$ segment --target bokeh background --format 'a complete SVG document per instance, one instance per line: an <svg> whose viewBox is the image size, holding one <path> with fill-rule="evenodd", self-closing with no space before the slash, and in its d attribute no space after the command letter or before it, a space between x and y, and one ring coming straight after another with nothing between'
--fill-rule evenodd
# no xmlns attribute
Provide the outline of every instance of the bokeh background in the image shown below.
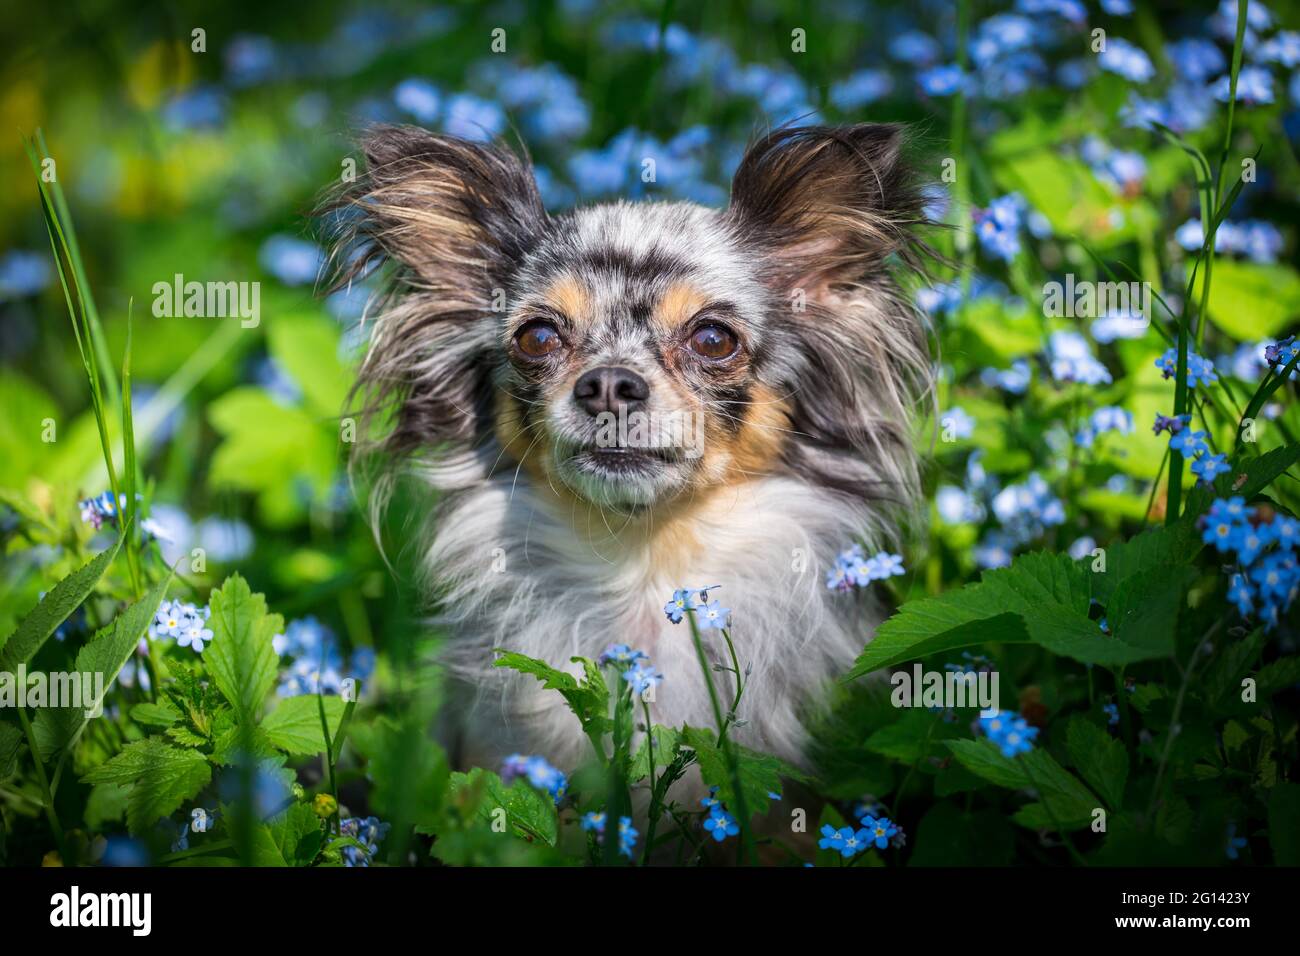
<svg viewBox="0 0 1300 956"><path fill-rule="evenodd" d="M726 203L729 177L753 134L783 123L901 121L914 125L933 180L934 244L960 268L941 268L914 290L934 322L944 437L931 450L932 527L910 546L898 597L943 591L1037 546L1080 553L1162 516L1165 438L1151 434L1154 415L1171 413L1172 386L1156 362L1169 346L1136 315L1048 318L1039 306L1043 284L1066 273L1102 280L1097 259L1131 268L1177 311L1201 225L1194 171L1187 154L1152 126L1156 121L1216 158L1222 146L1235 3L1043 0L996 3L598 3L593 0L484 3L150 4L82 1L46 11L8 2L0 20L0 474L0 629L8 633L43 590L82 560L97 532L78 503L105 490L98 436L22 138L41 129L68 201L112 355L121 356L132 299L134 409L150 519L169 558L204 547L209 566L188 581L198 592L238 568L285 618L328 633L348 661L376 653L380 675L405 672L433 640L410 582L412 525L421 503L399 499L374 535L347 481L337 422L364 332L365 285L324 298L314 289L323 257L307 214L358 154L352 136L368 122L410 122L476 139L502 135L526 144L551 209L613 197ZM1216 369L1215 403L1239 406L1265 371L1264 350L1300 316L1300 276L1293 267L1300 193L1300 9L1251 2L1232 156L1259 154L1257 169L1220 231L1207 331L1196 348ZM252 330L231 319L154 318L151 287L180 273L188 280L260 281L261 324ZM1269 406L1264 446L1300 432L1300 410ZM44 420L57 423L57 441L41 441ZM641 179L644 158L656 160L655 182ZM1210 438L1231 446L1226 417ZM1295 505L1294 483L1282 483L1278 496Z"/></svg>

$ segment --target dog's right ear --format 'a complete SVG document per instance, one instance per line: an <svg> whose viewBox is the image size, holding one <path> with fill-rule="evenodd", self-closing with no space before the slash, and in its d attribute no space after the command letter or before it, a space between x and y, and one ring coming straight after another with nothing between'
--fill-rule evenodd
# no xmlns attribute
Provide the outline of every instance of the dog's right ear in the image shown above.
<svg viewBox="0 0 1300 956"><path fill-rule="evenodd" d="M361 140L368 166L355 182L343 185L319 211L328 232L333 291L345 287L381 266L389 266L380 309L369 317L368 347L353 390L353 413L359 417L359 448L380 451L393 463L408 453L436 446L476 449L491 432L490 377L499 329L491 314L503 307L514 268L549 221L528 162L503 145L477 143L408 126L382 126L371 129Z"/></svg>
<svg viewBox="0 0 1300 956"><path fill-rule="evenodd" d="M369 270L379 258L398 263L405 281L415 287L450 295L466 306L482 298L483 308L490 308L493 291L502 287L509 271L548 220L529 164L503 145L476 143L410 126L376 126L361 139L368 168L330 204L344 241L337 251L349 258L339 263L336 274L350 277Z"/></svg>

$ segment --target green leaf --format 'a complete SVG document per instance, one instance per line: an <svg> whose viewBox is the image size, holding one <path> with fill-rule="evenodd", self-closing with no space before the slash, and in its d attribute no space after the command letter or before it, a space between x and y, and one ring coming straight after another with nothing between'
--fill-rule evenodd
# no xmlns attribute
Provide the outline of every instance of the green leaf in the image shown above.
<svg viewBox="0 0 1300 956"><path fill-rule="evenodd" d="M172 813L210 782L211 768L206 758L195 751L172 747L156 736L129 744L115 757L86 774L82 779L87 784L130 784L127 809L128 828L135 835L150 827L159 819Z"/></svg>
<svg viewBox="0 0 1300 956"><path fill-rule="evenodd" d="M1133 660L1173 656L1178 616L1186 603L1187 590L1197 577L1196 569L1186 566L1151 566L1127 577L1115 590L1107 607L1107 621L1116 641L1133 648L1140 656Z"/></svg>
<svg viewBox="0 0 1300 956"><path fill-rule="evenodd" d="M781 793L783 777L799 780L806 779L804 774L775 757L750 750L732 742L731 747L736 759L739 780L746 807L751 814L764 812L770 803L769 792ZM715 734L711 731L684 725L680 734L681 743L695 751L703 780L708 785L718 787L718 799L733 813L737 812L737 804L731 775L725 753L717 744Z"/></svg>
<svg viewBox="0 0 1300 956"><path fill-rule="evenodd" d="M1213 277L1210 287L1208 305L1210 319L1221 329L1237 340L1253 340L1274 336L1287 326L1293 316L1300 312L1300 275L1289 265L1246 262L1216 257L1213 264ZM1203 269L1197 280L1198 291L1204 277Z"/></svg>
<svg viewBox="0 0 1300 956"><path fill-rule="evenodd" d="M296 755L313 755L325 752L327 745L322 730L319 708L322 703L325 709L331 743L338 730L346 704L342 699L336 696L324 696L318 701L317 695L304 695L281 699L277 707L262 720L261 727L272 744L288 753Z"/></svg>
<svg viewBox="0 0 1300 956"><path fill-rule="evenodd" d="M952 803L942 801L930 808L920 822L913 840L914 848L908 860L908 866L1004 866L1013 863L1014 831L1001 814L991 811L964 812Z"/></svg>
<svg viewBox="0 0 1300 956"><path fill-rule="evenodd" d="M497 774L476 767L468 773L452 773L450 780L450 790L453 797L467 792L479 794L475 814L491 826L506 824L520 837L538 840L548 846L555 846L558 830L558 821L554 802L550 795L540 792L521 779L506 787Z"/></svg>
<svg viewBox="0 0 1300 956"><path fill-rule="evenodd" d="M146 726L159 727L169 727L181 719L181 714L173 707L165 703L142 702L133 706L130 711L130 716L133 721Z"/></svg>
<svg viewBox="0 0 1300 956"><path fill-rule="evenodd" d="M305 401L316 415L328 418L337 417L342 413L349 389L352 376L339 358L340 325L317 313L280 315L267 328L268 350L301 389Z"/></svg>
<svg viewBox="0 0 1300 956"><path fill-rule="evenodd" d="M609 691L599 668L589 659L573 657L570 662L582 664L585 677L580 681L572 674L553 667L543 661L513 652L501 652L493 666L508 668L534 677L543 683L544 688L558 691L582 724L584 731L604 730L608 723Z"/></svg>
<svg viewBox="0 0 1300 956"><path fill-rule="evenodd" d="M10 723L0 723L0 780L6 779L15 771L21 743L24 735L20 729Z"/></svg>
<svg viewBox="0 0 1300 956"><path fill-rule="evenodd" d="M1091 571L1066 556L1038 552L1017 558L1011 567L986 573L981 581L936 597L907 602L896 615L884 622L844 680L927 655L989 642L1038 644L1048 650L1087 663L1117 665L1159 656L1154 650L1107 638L1088 616Z"/></svg>
<svg viewBox="0 0 1300 956"><path fill-rule="evenodd" d="M873 732L867 739L864 745L865 749L909 765L914 764L938 750L940 740L957 736L959 732L956 727L945 723L939 715L925 710L910 709L900 719Z"/></svg>
<svg viewBox="0 0 1300 956"><path fill-rule="evenodd" d="M87 695L94 695L101 690L95 683L102 680L102 693L106 694L122 668L135 652L139 642L157 611L172 580L172 573L158 582L143 599L131 605L77 652L74 672L81 676L83 704ZM37 711L33 726L33 732L42 759L46 760L60 751L75 744L88 720L87 712L97 709L103 702L98 698L91 706L44 708Z"/></svg>
<svg viewBox="0 0 1300 956"><path fill-rule="evenodd" d="M0 671L15 672L20 663L28 663L48 638L86 599L112 562L122 543L121 535L112 544L85 565L56 584L24 619L13 633L0 642Z"/></svg>
<svg viewBox="0 0 1300 956"><path fill-rule="evenodd" d="M1273 787L1268 803L1268 818L1270 838L1276 865L1293 867L1300 866L1300 784L1282 782Z"/></svg>
<svg viewBox="0 0 1300 956"><path fill-rule="evenodd" d="M1129 769L1129 759L1123 743L1112 737L1103 729L1081 716L1076 715L1070 720L1067 730L1067 748L1072 762L1086 783L1104 798L1111 810L1118 810L1121 806Z"/></svg>
<svg viewBox="0 0 1300 956"><path fill-rule="evenodd" d="M672 760L679 741L678 732L673 728L657 725L653 726L653 747L655 768L666 767ZM636 782L649 776L651 772L650 761L650 738L643 735L641 742L630 763L628 775L630 782Z"/></svg>
<svg viewBox="0 0 1300 956"><path fill-rule="evenodd" d="M1000 786L1013 790L1032 789L1038 793L1040 803L1024 808L1013 818L1018 823L1033 828L1055 828L1048 810L1065 830L1076 829L1089 824L1099 801L1075 777L1063 768L1044 750L1039 748L1014 758L1005 757L990 740L954 740L946 743L959 763L974 774Z"/></svg>
<svg viewBox="0 0 1300 956"><path fill-rule="evenodd" d="M242 576L233 573L210 597L211 615L209 622L214 635L205 657L207 668L218 688L235 709L241 721L255 721L262 705L276 680L278 658L273 647L273 636L283 628L282 617L268 614L263 594L253 594Z"/></svg>
<svg viewBox="0 0 1300 956"><path fill-rule="evenodd" d="M251 864L255 866L284 867L301 867L310 865L315 858L322 842L321 821L308 804L294 803L254 831Z"/></svg>

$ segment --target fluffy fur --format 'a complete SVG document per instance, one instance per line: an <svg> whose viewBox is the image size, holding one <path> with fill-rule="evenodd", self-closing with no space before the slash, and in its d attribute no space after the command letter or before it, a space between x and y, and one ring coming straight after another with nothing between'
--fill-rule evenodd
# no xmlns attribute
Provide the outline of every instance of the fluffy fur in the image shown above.
<svg viewBox="0 0 1300 956"><path fill-rule="evenodd" d="M390 280L358 381L365 461L383 463L377 506L392 475L409 470L438 494L424 561L439 620L453 632L444 660L461 682L449 729L458 762L491 765L509 751L538 753L570 769L589 745L555 693L492 666L494 648L506 648L559 664L619 642L644 650L666 677L652 709L658 723L712 725L711 709L686 626L669 624L662 609L675 587L721 585L713 595L733 610L732 633L749 679L736 740L804 764L805 719L821 685L849 666L882 613L872 597L828 591L823 576L836 554L857 539L873 547L892 543L919 490L911 424L930 387L925 324L900 292L895 273L918 266L924 252L913 231L920 222L918 185L902 159L903 135L898 127L868 124L850 128L781 128L753 143L736 174L729 208L716 211L685 203L610 203L552 218L545 212L526 160L500 145L479 145L409 127L375 129L365 138L368 172L329 205L339 286L387 263ZM615 472L590 454L594 424L573 401L574 382L588 369L614 365L634 370L648 383L647 411L703 422L703 454L688 459L656 432L651 462ZM726 359L704 361L688 347L692 330L715 321L733 332L741 345ZM544 320L565 342L558 353L534 360L518 351L521 332Z"/></svg>

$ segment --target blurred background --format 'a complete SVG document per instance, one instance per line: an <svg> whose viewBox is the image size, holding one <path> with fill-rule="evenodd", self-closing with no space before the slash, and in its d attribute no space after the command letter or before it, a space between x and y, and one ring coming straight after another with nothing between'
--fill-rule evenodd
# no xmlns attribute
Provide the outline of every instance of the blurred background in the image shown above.
<svg viewBox="0 0 1300 956"><path fill-rule="evenodd" d="M410 122L472 138L517 137L531 151L550 208L612 197L683 198L720 206L747 139L784 122L904 121L916 125L936 183L930 214L954 227L935 239L966 271L943 271L915 290L934 320L942 367L941 406L952 425L930 469L934 527L911 551L906 591L941 591L1034 546L1079 551L1160 515L1164 439L1150 433L1154 414L1170 412L1172 388L1155 361L1168 346L1131 315L1049 320L1038 306L1043 283L1066 272L1099 279L1096 256L1129 265L1177 310L1201 215L1187 154L1152 128L1155 120L1215 156L1222 145L1235 3L1037 0L997 3L598 3L591 0L434 5L418 3L156 4L85 0L46 10L6 3L0 25L0 438L1 630L8 631L48 584L75 564L97 527L78 508L105 489L97 433L22 139L40 129L67 199L115 362L125 348L127 305L134 299L133 397L150 520L167 557L205 548L208 568L189 582L200 589L238 568L278 612L328 630L352 652L379 647L381 670L413 656L426 635L409 583L412 506L399 498L376 542L346 481L337 420L364 332L358 326L370 288L318 297L314 288L322 257L306 218L320 193L359 162L352 134L368 122ZM1300 315L1300 278L1293 268L1300 174L1296 159L1300 11L1251 3L1233 155L1265 151L1221 235L1205 354L1238 400L1261 377L1264 348ZM260 323L151 315L155 282L260 281ZM1300 433L1296 408L1266 410ZM655 182L640 177L645 157L656 160ZM57 440L40 440L47 418L57 424ZM1111 41L1100 55L1092 46L1097 28ZM944 182L944 159L957 158L955 179Z"/></svg>

